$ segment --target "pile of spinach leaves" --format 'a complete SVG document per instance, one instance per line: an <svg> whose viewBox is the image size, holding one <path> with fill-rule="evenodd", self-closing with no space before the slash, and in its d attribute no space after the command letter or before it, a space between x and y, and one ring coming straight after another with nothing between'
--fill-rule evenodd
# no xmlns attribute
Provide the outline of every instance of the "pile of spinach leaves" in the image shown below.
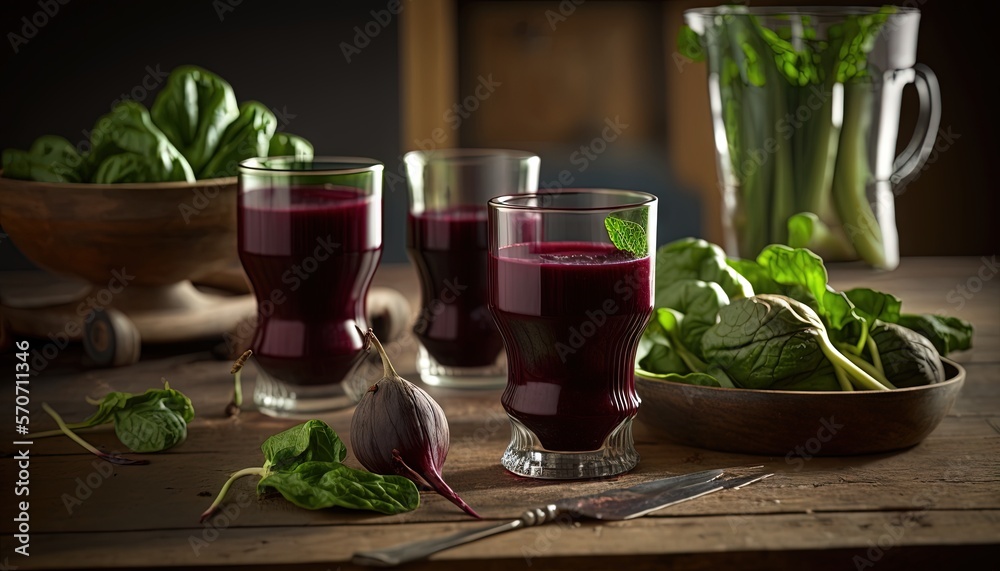
<svg viewBox="0 0 1000 571"><path fill-rule="evenodd" d="M639 344L636 367L643 376L670 381L715 387L819 391L882 390L923 385L945 381L940 355L971 348L973 329L970 323L951 316L902 314L900 299L891 294L862 287L839 292L830 286L823 260L808 249L769 245L753 260L727 258L722 248L702 240L687 238L664 245L657 252L654 313Z"/></svg>
<svg viewBox="0 0 1000 571"><path fill-rule="evenodd" d="M92 129L89 141L76 148L65 138L53 135L38 137L29 150L5 149L2 156L4 178L63 183L141 183L197 180L237 175L239 162L252 157L275 156L293 156L303 161L313 158L313 147L306 139L287 133L276 133L278 120L269 108L257 101L238 103L231 85L217 75L199 67L187 65L173 69L149 111L139 102L126 100L114 106L109 113L99 118Z"/></svg>

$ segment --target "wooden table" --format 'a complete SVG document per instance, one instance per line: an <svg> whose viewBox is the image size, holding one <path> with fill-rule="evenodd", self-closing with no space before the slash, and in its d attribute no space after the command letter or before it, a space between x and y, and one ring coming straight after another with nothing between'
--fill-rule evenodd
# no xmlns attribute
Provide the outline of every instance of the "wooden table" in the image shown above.
<svg viewBox="0 0 1000 571"><path fill-rule="evenodd" d="M674 445L638 425L635 443L643 458L636 470L613 481L560 482L523 480L505 472L497 462L510 436L497 391L469 392L430 389L449 417L453 444L443 473L452 486L489 520L512 519L526 508L564 497L706 468L762 463L777 476L744 489L714 494L628 522L577 522L520 530L444 552L411 569L646 569L771 568L793 566L805 569L970 568L996 566L1000 552L1000 282L993 257L905 259L899 269L887 274L837 267L832 280L839 289L864 283L899 295L910 312L942 311L971 320L976 326L975 349L953 357L967 368L968 379L951 413L922 444L905 451L859 457L815 458L795 467L781 457L742 456ZM2 548L1 562L10 569L159 568L260 568L345 570L352 553L481 526L437 495L425 493L416 512L390 517L338 510L306 511L279 498L256 498L253 477L235 484L227 512L200 526L197 519L231 471L261 464L260 441L295 423L245 411L235 422L222 415L230 396L229 362L214 359L204 345L180 352L160 350L131 367L114 370L80 370L71 351L31 380L31 425L35 430L52 424L39 407L44 400L73 421L90 412L82 397L99 397L110 390L142 391L165 378L192 398L198 412L183 446L151 457L151 466L112 466L95 459L65 438L38 440L30 449L30 499L30 519L30 559L13 553L12 483L15 479L11 421L4 425ZM416 278L410 266L382 267L375 283L397 287L416 305ZM397 369L413 378L413 341L395 343ZM323 418L347 441L351 410ZM120 445L110 432L91 434L88 439L110 451ZM0 410L13 410L11 383L5 383ZM250 366L244 377L249 392L257 372ZM14 369L10 353L2 357L5 370Z"/></svg>

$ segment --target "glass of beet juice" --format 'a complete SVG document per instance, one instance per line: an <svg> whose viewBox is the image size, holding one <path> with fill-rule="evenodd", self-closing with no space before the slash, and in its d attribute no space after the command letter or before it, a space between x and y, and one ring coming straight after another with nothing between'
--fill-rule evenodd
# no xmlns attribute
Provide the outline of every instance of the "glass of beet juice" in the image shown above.
<svg viewBox="0 0 1000 571"><path fill-rule="evenodd" d="M512 425L512 439L500 462L509 471L522 476L561 479L604 477L628 471L638 463L631 426L640 402L634 388L634 363L638 342L652 312L654 253L657 198L648 194L628 191L585 189L498 197L489 202L489 252L490 307L502 335L507 354L508 382L501 400Z"/></svg>
<svg viewBox="0 0 1000 571"><path fill-rule="evenodd" d="M238 254L257 298L258 311L256 329L250 346L260 370L253 399L263 413L277 416L321 413L352 405L341 384L363 356L363 342L358 328L365 332L369 328L364 302L382 252L381 211L382 164L369 158L319 157L305 161L290 157L251 158L240 164L238 204Z"/></svg>
<svg viewBox="0 0 1000 571"><path fill-rule="evenodd" d="M410 205L407 226L408 255L416 268L421 286L421 307L412 330L419 342L417 369L422 381L430 385L469 388L501 388L506 382L502 340L488 308L487 252L487 201L494 196L537 191L540 158L527 152L490 149L443 149L411 152L405 156L410 193Z"/></svg>

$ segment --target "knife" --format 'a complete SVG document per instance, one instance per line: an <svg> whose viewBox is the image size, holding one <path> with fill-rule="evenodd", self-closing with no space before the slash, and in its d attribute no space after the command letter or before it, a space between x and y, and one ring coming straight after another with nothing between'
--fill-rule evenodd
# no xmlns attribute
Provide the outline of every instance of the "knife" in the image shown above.
<svg viewBox="0 0 1000 571"><path fill-rule="evenodd" d="M755 473L722 478L728 471L757 470L760 466L709 470L655 480L627 488L618 488L595 494L558 500L553 503L526 511L521 517L512 521L479 529L462 531L446 537L403 544L381 550L356 553L352 559L353 564L378 567L390 567L417 560L447 549L508 531L548 523L563 515L603 520L625 520L640 517L653 511L725 489L737 489L774 475L769 473Z"/></svg>

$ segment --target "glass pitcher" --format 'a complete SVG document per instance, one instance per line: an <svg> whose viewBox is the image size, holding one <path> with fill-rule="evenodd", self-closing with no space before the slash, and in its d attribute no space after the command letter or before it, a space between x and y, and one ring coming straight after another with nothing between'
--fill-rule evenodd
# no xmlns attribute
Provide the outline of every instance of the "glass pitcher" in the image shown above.
<svg viewBox="0 0 1000 571"><path fill-rule="evenodd" d="M874 268L893 269L898 265L899 252L893 199L916 174L932 151L940 121L940 95L937 79L930 69L915 62L920 13L917 9L896 7L762 7L728 6L686 10L680 50L693 59L707 59L709 93L724 214L727 253L753 259L766 244L777 243L809 248L827 260L862 260ZM896 152L902 92L912 82L919 93L919 118L911 140L899 156Z"/></svg>

